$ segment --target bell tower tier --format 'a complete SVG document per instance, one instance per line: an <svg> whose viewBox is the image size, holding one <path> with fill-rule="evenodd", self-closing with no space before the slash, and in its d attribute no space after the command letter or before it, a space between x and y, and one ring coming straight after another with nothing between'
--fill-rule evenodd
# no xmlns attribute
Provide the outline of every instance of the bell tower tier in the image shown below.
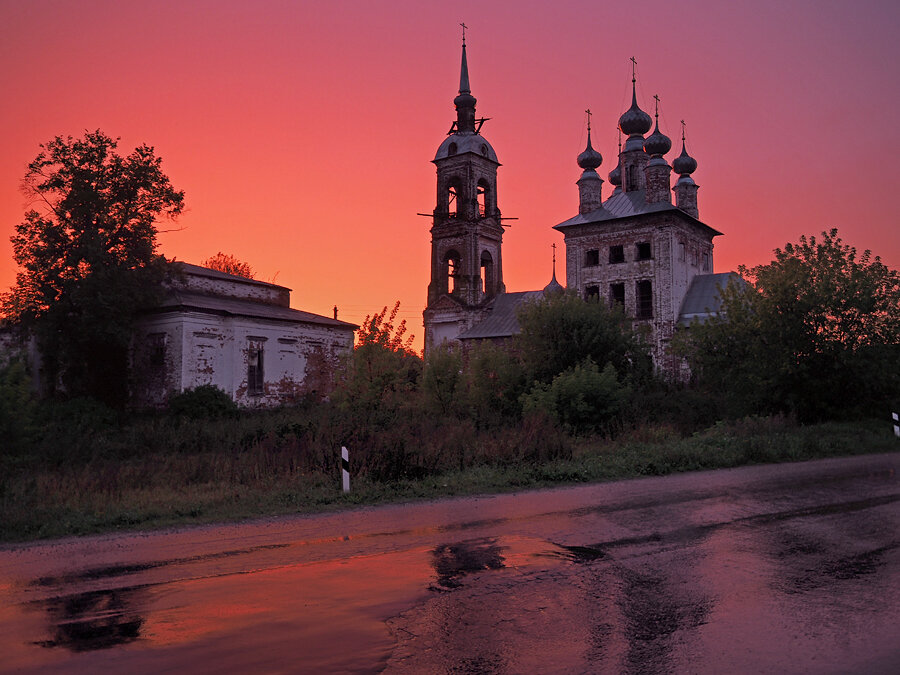
<svg viewBox="0 0 900 675"><path fill-rule="evenodd" d="M433 161L437 172L437 192L431 231L431 274L424 317L426 351L446 340L453 340L484 317L493 298L504 292L501 249L503 232L497 201L497 169L500 165L494 149L480 131L485 119L475 119L476 100L470 90L465 40L463 44L459 93L454 100L457 116L446 138L440 146Z"/></svg>

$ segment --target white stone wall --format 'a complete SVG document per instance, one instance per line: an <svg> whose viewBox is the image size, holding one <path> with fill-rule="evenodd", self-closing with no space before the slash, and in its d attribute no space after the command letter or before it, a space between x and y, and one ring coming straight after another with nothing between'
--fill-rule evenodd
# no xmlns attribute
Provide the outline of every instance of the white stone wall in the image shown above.
<svg viewBox="0 0 900 675"><path fill-rule="evenodd" d="M181 311L157 315L143 319L136 334L134 352L135 373L134 398L138 405L156 407L164 405L171 394L204 385L214 385L227 393L242 407L267 407L282 404L302 394L310 354L320 350L328 354L338 354L352 350L353 331L329 326ZM251 349L263 349L263 387L261 392L252 392L248 382L248 366ZM166 343L164 367L152 363L152 354L162 335Z"/></svg>

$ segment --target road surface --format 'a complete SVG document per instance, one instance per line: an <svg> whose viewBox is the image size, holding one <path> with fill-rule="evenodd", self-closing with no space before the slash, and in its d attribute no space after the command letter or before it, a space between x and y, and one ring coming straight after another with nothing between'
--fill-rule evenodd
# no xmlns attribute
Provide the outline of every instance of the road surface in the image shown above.
<svg viewBox="0 0 900 675"><path fill-rule="evenodd" d="M763 466L477 498L466 498L145 534L110 535L0 548L0 671L7 672L540 673L896 672L900 661L900 489L897 473L900 453L783 465Z"/></svg>

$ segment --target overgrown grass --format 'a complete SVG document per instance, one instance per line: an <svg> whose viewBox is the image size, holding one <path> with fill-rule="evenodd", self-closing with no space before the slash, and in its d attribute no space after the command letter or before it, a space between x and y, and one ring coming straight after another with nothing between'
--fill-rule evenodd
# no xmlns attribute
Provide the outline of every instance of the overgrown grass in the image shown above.
<svg viewBox="0 0 900 675"><path fill-rule="evenodd" d="M504 491L746 465L899 450L900 445L884 422L846 422L799 426L782 417L748 419L717 425L689 436L664 425L643 427L623 433L613 440L601 437L571 438L540 419L527 419L513 428L477 429L473 425L407 420L368 436L345 440L338 415L322 424L295 409L200 421L168 416L146 416L115 422L77 410L80 437L56 448L43 446L29 453L4 453L0 461L0 540L19 541L118 530L159 528L170 525L227 521L266 515L313 512L358 505ZM342 441L351 447L352 493L340 492L338 453Z"/></svg>

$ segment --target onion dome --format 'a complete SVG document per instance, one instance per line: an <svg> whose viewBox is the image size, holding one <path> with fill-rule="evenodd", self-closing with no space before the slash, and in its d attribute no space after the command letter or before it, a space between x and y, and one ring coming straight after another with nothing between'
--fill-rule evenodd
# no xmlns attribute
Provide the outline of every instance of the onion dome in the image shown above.
<svg viewBox="0 0 900 675"><path fill-rule="evenodd" d="M545 296L562 292L566 289L557 281L555 273L556 251L556 244L551 245L553 249L552 266L552 277L550 282L544 287L543 292Z"/></svg>
<svg viewBox="0 0 900 675"><path fill-rule="evenodd" d="M695 171L697 167L697 161L689 155L686 150L686 147L683 136L683 145L681 154L674 160L672 165L674 172L683 176L689 175Z"/></svg>
<svg viewBox="0 0 900 675"><path fill-rule="evenodd" d="M590 128L588 128L587 145L585 150L577 156L577 162L580 167L585 170L594 170L602 164L602 155L593 148L591 143Z"/></svg>
<svg viewBox="0 0 900 675"><path fill-rule="evenodd" d="M658 125L658 116L653 133L645 139L643 146L644 151L651 156L663 156L671 149L672 143L668 137L660 132Z"/></svg>
<svg viewBox="0 0 900 675"><path fill-rule="evenodd" d="M621 186L622 181L621 168L621 159L616 166L608 175L609 183L617 187Z"/></svg>
<svg viewBox="0 0 900 675"><path fill-rule="evenodd" d="M555 276L555 269L553 275L553 276L550 282L544 287L543 292L545 296L553 294L562 292L566 289L558 282Z"/></svg>
<svg viewBox="0 0 900 675"><path fill-rule="evenodd" d="M648 114L641 110L636 101L636 94L635 81L633 77L633 90L632 105L619 119L619 127L622 132L630 136L635 135L643 135L649 131L653 122L651 118Z"/></svg>
<svg viewBox="0 0 900 675"><path fill-rule="evenodd" d="M618 161L616 166L608 175L609 182L616 187L621 187L622 182L621 159L622 149L621 136L621 132L620 130L618 141Z"/></svg>

